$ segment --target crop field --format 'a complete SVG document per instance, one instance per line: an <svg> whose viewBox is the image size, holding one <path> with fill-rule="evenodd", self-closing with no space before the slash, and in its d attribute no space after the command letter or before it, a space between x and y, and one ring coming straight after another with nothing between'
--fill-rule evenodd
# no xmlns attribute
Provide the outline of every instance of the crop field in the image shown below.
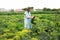
<svg viewBox="0 0 60 40"><path fill-rule="evenodd" d="M32 25L32 29L30 30L24 29L24 15L22 14L19 14L15 15L0 15L0 40L60 40L60 14L31 14L35 16L34 23Z"/></svg>

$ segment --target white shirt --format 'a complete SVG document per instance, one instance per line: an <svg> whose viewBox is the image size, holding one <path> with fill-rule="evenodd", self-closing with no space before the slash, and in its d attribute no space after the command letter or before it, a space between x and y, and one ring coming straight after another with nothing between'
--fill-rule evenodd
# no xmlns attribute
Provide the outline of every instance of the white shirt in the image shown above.
<svg viewBox="0 0 60 40"><path fill-rule="evenodd" d="M26 14L24 16L24 20L27 24L27 22L31 22L31 18L27 18L31 16L30 12L27 11L23 14Z"/></svg>

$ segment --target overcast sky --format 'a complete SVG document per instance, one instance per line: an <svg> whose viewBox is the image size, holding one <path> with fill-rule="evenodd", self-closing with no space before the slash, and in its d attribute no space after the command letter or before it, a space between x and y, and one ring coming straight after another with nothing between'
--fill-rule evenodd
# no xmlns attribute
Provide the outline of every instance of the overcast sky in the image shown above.
<svg viewBox="0 0 60 40"><path fill-rule="evenodd" d="M50 8L60 8L60 0L0 0L0 8L13 9L24 8L30 6L30 7L33 6L35 8L41 8L41 9L45 7Z"/></svg>

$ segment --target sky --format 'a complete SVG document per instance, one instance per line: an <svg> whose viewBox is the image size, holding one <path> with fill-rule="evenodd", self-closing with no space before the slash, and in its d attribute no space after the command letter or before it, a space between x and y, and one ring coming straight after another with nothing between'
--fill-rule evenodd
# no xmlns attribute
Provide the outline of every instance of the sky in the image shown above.
<svg viewBox="0 0 60 40"><path fill-rule="evenodd" d="M45 7L50 8L60 8L60 0L0 0L0 8L11 9L16 9L20 8L21 9L27 7L34 7L36 9L40 8L41 9Z"/></svg>

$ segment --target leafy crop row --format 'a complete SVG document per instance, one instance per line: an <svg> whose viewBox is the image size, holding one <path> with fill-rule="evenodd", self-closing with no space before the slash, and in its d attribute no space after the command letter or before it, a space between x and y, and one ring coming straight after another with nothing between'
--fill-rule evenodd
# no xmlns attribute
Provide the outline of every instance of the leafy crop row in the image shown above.
<svg viewBox="0 0 60 40"><path fill-rule="evenodd" d="M35 15L34 24L32 24L32 29L30 30L24 29L24 15L22 14L18 14L20 15L0 15L0 40L60 40L60 14L33 14L31 15Z"/></svg>

